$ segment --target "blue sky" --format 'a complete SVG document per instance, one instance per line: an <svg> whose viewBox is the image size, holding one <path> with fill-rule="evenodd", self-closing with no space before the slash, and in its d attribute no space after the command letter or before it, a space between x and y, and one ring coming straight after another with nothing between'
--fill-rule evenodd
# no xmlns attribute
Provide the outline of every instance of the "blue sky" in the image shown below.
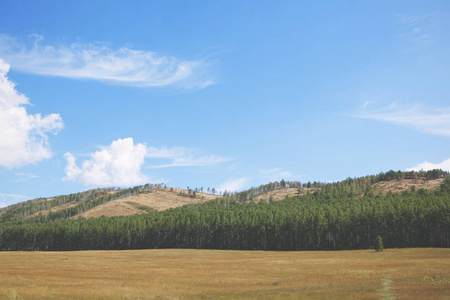
<svg viewBox="0 0 450 300"><path fill-rule="evenodd" d="M334 181L392 170L443 168L450 172L450 34L450 3L446 1L80 1L4 1L0 5L0 206L38 197L45 197L76 192L99 186L131 186L152 182L177 187L213 187L219 190L239 190L276 180Z"/></svg>

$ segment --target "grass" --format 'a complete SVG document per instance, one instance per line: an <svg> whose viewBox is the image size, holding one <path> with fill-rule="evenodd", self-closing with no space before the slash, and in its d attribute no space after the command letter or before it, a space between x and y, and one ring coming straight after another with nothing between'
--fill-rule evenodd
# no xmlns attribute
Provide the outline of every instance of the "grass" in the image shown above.
<svg viewBox="0 0 450 300"><path fill-rule="evenodd" d="M443 274L437 276L434 274L431 276L425 276L423 279L423 281L434 285L446 285L450 286L450 280L446 277L442 275Z"/></svg>
<svg viewBox="0 0 450 300"><path fill-rule="evenodd" d="M135 202L129 201L126 202L126 203L131 205L135 207L136 207L136 209L150 213L149 212L155 211L156 210L152 208Z"/></svg>
<svg viewBox="0 0 450 300"><path fill-rule="evenodd" d="M395 299L415 299L450 298L450 249L388 249L381 253L372 250L321 252L289 252L233 251L177 249L159 250L109 251L47 252L0 252L0 299L225 299L356 299Z"/></svg>
<svg viewBox="0 0 450 300"><path fill-rule="evenodd" d="M163 189L150 192L146 192L104 203L80 214L75 216L75 218L81 217L90 218L95 218L103 216L109 217L116 216L132 215L137 214L146 213L153 210L160 211L178 207L189 204L200 203L219 197L218 196L199 192L196 193L196 198L187 197L179 195L180 192L188 194L188 191L173 188L171 192L169 188L163 188Z"/></svg>

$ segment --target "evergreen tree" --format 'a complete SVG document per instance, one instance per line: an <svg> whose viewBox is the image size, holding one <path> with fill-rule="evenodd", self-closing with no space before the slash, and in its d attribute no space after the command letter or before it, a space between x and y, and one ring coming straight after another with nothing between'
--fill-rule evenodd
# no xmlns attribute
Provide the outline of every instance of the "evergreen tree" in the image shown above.
<svg viewBox="0 0 450 300"><path fill-rule="evenodd" d="M374 248L376 252L382 252L384 248L383 245L383 241L382 237L378 235L376 239L375 238L375 243Z"/></svg>

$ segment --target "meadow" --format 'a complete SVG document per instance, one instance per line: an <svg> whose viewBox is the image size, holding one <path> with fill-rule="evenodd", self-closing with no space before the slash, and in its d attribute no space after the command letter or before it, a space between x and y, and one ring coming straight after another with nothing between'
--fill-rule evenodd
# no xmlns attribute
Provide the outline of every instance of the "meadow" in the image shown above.
<svg viewBox="0 0 450 300"><path fill-rule="evenodd" d="M0 252L0 299L303 299L353 299L446 299L450 298L450 249L440 248L412 248L408 249L386 249L383 253L372 250L279 252L267 251L239 251L172 249L109 251L35 252Z"/></svg>

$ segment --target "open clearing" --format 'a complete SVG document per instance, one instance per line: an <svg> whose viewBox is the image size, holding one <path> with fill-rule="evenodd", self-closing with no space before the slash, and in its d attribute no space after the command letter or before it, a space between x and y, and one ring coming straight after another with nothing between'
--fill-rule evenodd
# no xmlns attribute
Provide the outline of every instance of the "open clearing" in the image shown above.
<svg viewBox="0 0 450 300"><path fill-rule="evenodd" d="M118 216L122 216L147 213L146 208L158 211L166 210L170 208L174 208L189 204L202 203L219 197L220 196L210 194L197 192L195 197L189 197L187 190L172 188L164 188L159 190L155 190L150 192L145 192L135 195L107 202L75 216L75 218L81 217L88 218L97 218L103 216L109 217ZM181 191L183 195L179 195Z"/></svg>
<svg viewBox="0 0 450 300"><path fill-rule="evenodd" d="M52 252L0 252L0 298L5 299L187 299L272 299L326 298L343 299L353 298L376 299L450 299L450 249L419 248L415 249L388 249L380 254L372 250L315 252L277 252L174 249L158 250L104 251Z"/></svg>
<svg viewBox="0 0 450 300"><path fill-rule="evenodd" d="M438 189L445 179L441 178L439 179L430 180L418 179L410 179L398 180L384 181L374 184L374 187L385 194L389 191L396 193L400 193L406 190L410 190L414 186L418 190L422 188L429 190L434 190Z"/></svg>

